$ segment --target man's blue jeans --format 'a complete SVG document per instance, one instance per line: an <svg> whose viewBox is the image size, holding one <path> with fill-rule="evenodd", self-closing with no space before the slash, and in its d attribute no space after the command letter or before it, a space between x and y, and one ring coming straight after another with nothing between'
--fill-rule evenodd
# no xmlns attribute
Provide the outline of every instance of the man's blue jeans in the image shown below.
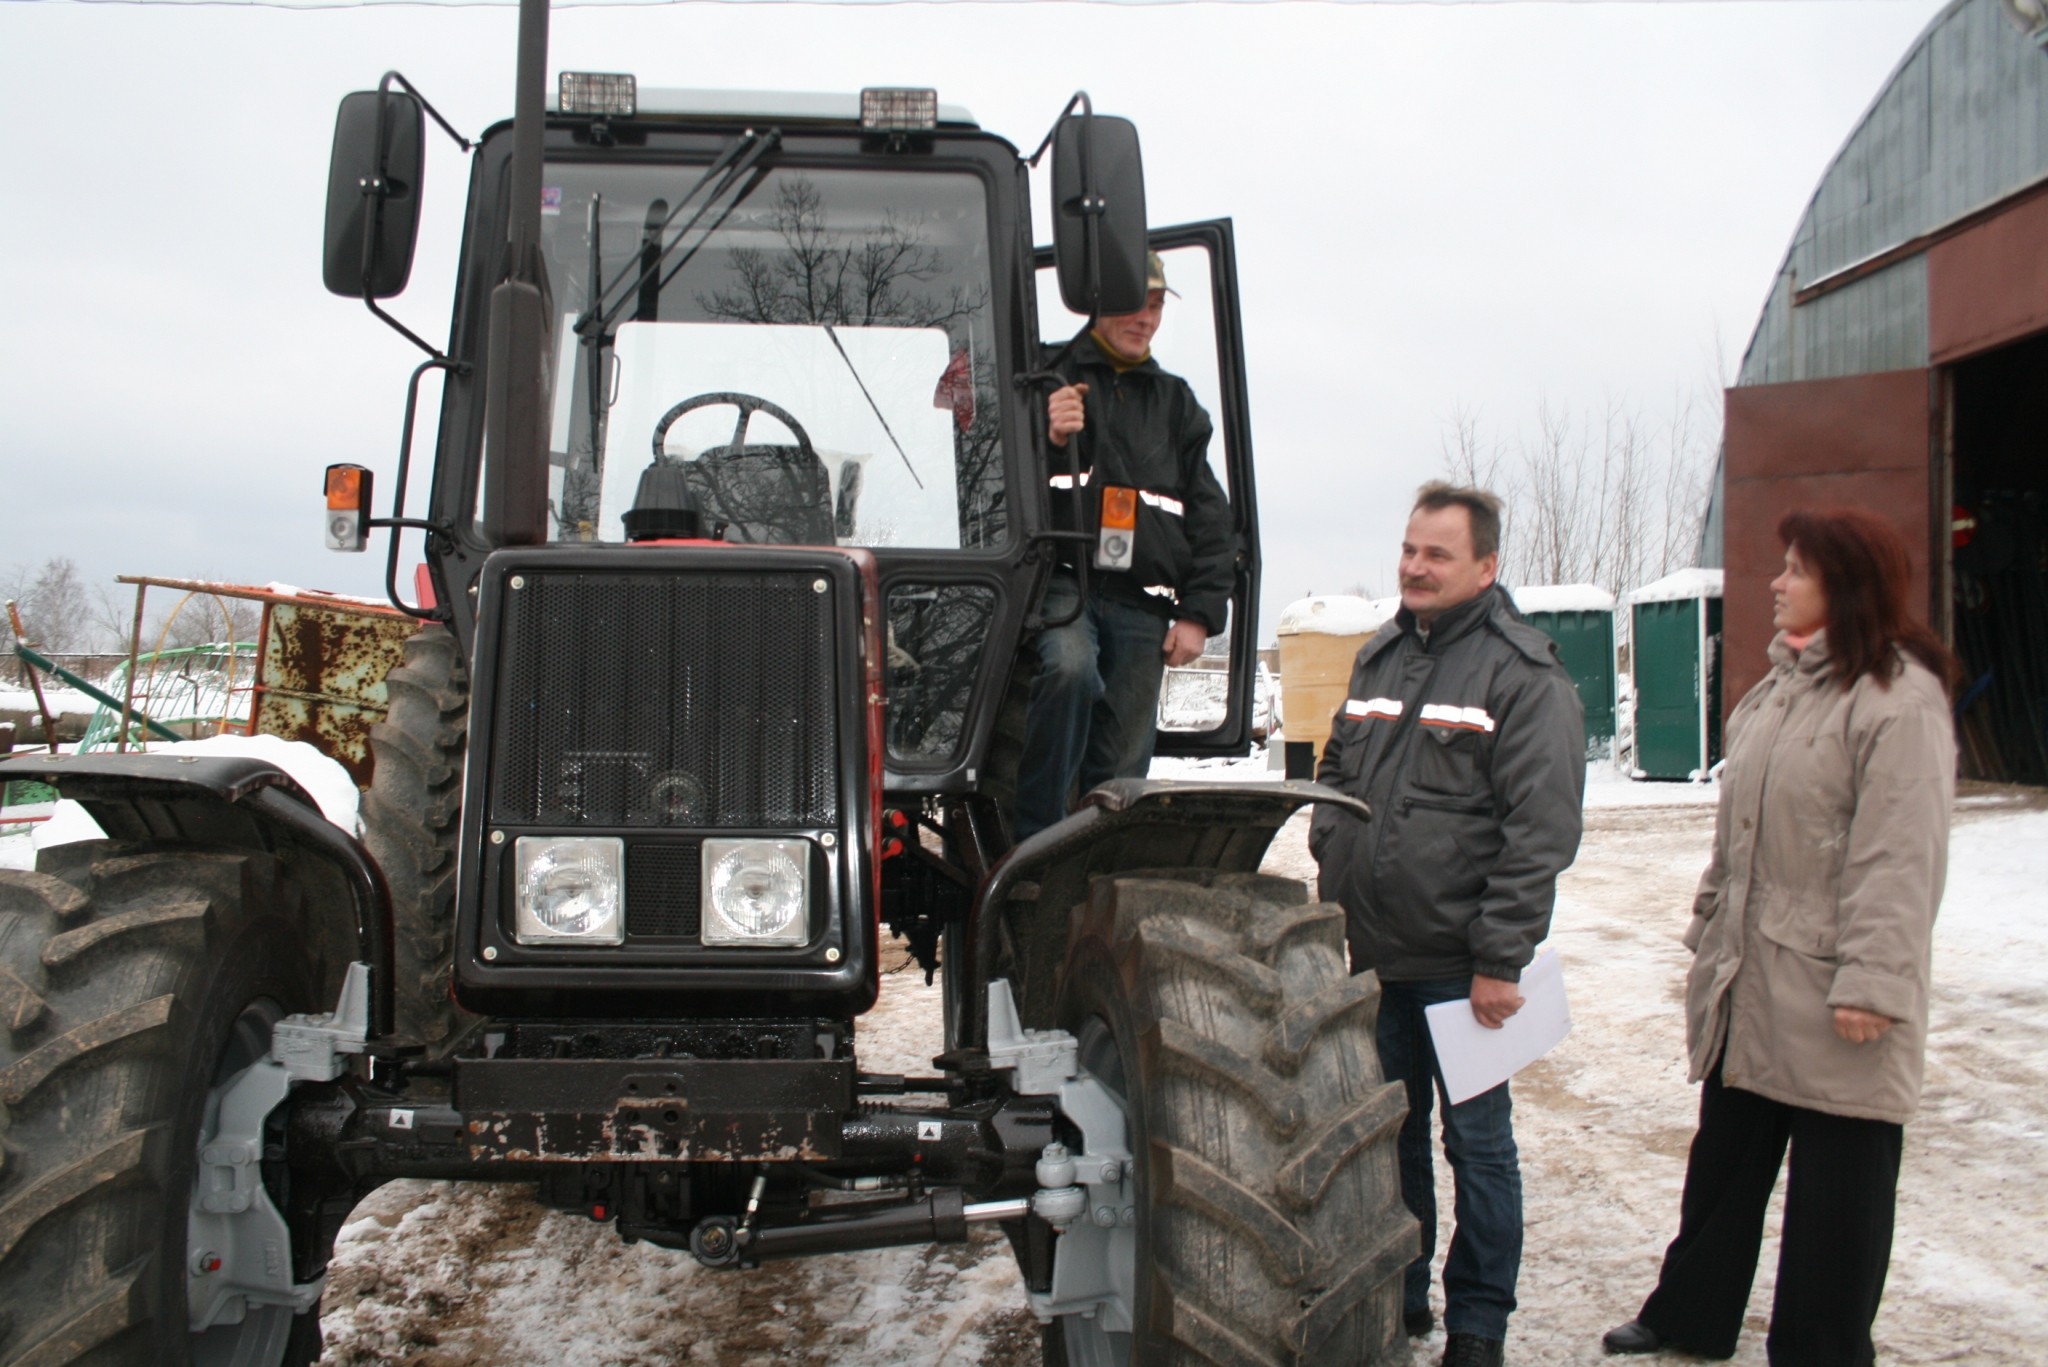
<svg viewBox="0 0 2048 1367"><path fill-rule="evenodd" d="M1042 632L1038 640L1039 666L1031 685L1019 774L1015 834L1021 840L1063 819L1071 791L1085 792L1110 778L1145 776L1152 756L1163 673L1163 647L1169 623L1155 612L1093 592L1073 622ZM1080 593L1072 573L1056 570L1045 595L1043 616L1054 621L1071 613Z"/></svg>
<svg viewBox="0 0 2048 1367"><path fill-rule="evenodd" d="M1443 1110L1443 1139L1455 1183L1455 1222L1444 1275L1446 1331L1503 1340L1515 1297L1523 1239L1522 1192L1507 1083ZM1378 1048L1385 1077L1404 1082L1410 1110L1397 1139L1403 1201L1421 1224L1421 1254L1405 1272L1403 1310L1426 1310L1437 1220L1430 1128L1431 1107L1444 1087L1423 1009L1430 1004L1470 997L1470 977L1384 983L1377 1033Z"/></svg>

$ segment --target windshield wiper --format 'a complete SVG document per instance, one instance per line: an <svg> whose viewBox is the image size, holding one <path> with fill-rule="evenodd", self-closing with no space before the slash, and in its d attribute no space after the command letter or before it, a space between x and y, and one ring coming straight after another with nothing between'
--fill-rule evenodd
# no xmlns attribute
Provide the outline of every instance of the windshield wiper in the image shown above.
<svg viewBox="0 0 2048 1367"><path fill-rule="evenodd" d="M835 328L830 324L823 324L824 332L842 358L889 439L904 462L916 485L921 491L925 487L908 456L893 432L884 414L870 393L861 376L838 337Z"/></svg>
<svg viewBox="0 0 2048 1367"><path fill-rule="evenodd" d="M760 183L759 163L780 141L779 129L762 131L748 130L729 143L694 185L677 202L659 228L662 232L711 185L687 220L654 254L643 252L631 259L599 294L599 301L612 300L600 311L588 312L575 326L579 335L608 334L627 307L638 303L645 288L653 281L657 290L676 273ZM719 201L750 173L753 177L725 203L698 243L664 274L662 267Z"/></svg>

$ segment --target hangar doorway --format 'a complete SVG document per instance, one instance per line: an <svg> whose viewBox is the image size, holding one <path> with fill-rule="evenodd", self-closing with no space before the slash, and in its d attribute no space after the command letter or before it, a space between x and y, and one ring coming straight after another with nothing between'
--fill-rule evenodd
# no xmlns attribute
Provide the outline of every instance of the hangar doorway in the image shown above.
<svg viewBox="0 0 2048 1367"><path fill-rule="evenodd" d="M2048 382L2048 333L1948 366L1950 483L1955 513L1950 565L1950 632L1965 671L1957 716L1964 777L2048 786Z"/></svg>

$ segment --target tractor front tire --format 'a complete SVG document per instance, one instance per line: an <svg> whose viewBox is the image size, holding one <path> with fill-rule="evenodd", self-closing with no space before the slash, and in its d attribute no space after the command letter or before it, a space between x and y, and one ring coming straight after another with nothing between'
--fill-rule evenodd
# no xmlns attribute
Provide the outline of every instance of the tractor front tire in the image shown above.
<svg viewBox="0 0 2048 1367"><path fill-rule="evenodd" d="M389 714L371 729L372 783L362 803L364 842L385 877L393 911L395 1013L398 1038L423 1045L431 1055L443 1053L457 1041L469 1016L454 1003L452 989L455 884L468 699L467 678L456 637L444 627L428 624L407 641L402 663L388 674Z"/></svg>
<svg viewBox="0 0 2048 1367"><path fill-rule="evenodd" d="M1308 903L1301 883L1259 875L1182 870L1096 879L1087 904L1075 908L1060 988L1059 1024L1079 1040L1079 1065L1120 1100L1134 1161L1136 1239L1123 1246L1134 1263L1118 1281L1130 1288L1129 1334L1106 1331L1104 1315L1063 1314L1046 1329L1046 1361L1080 1367L1135 1367L1139 1364L1357 1365L1407 1360L1401 1326L1400 1276L1419 1248L1415 1221L1400 1200L1394 1141L1406 1107L1401 1087L1383 1082L1373 1038L1379 994L1376 976L1348 973L1340 908Z"/></svg>
<svg viewBox="0 0 2048 1367"><path fill-rule="evenodd" d="M128 1366L230 1363L261 1367L311 1362L321 1351L317 1307L295 1316L287 1307L253 1308L241 1323L188 1333L188 1217L198 1174L198 1144L210 1092L269 1050L270 1027L285 1014L315 1010L321 983L296 915L295 891L268 857L238 852L152 850L99 842L45 851L39 872L0 871L0 1271L0 1362Z"/></svg>

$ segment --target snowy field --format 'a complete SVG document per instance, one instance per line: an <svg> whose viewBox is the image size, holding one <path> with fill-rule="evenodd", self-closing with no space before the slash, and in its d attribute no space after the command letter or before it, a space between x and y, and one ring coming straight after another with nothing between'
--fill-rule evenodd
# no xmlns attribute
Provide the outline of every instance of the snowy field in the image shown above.
<svg viewBox="0 0 2048 1367"><path fill-rule="evenodd" d="M1035 1363L1035 1337L1005 1245L990 1234L960 1246L821 1257L745 1273L708 1273L683 1253L621 1244L608 1227L534 1207L520 1190L402 1182L371 1195L342 1233L325 1302L328 1364L400 1363L420 1367L546 1362L581 1367L660 1365ZM1564 963L1576 1026L1569 1040L1515 1083L1530 1232L1508 1360L1520 1365L1600 1363L1599 1333L1634 1314L1673 1230L1696 1093L1684 1081L1680 995L1685 953L1678 941L1712 829L1712 785L1631 783L1598 769L1590 776L1586 844L1563 884L1553 940ZM2048 1059L2036 1044L2048 997L2048 794L2000 789L1966 793L1956 815L1948 892L1937 930L1928 1084L1920 1116L1908 1126L1892 1278L1876 1330L1881 1363L2036 1364L2048 1331ZM908 966L886 977L881 1006L861 1023L862 1063L872 1070L917 1071L939 1047L939 996ZM1737 1364L1761 1365L1775 1243L1767 1244ZM1275 840L1267 871L1310 877L1302 817ZM1261 762L1171 766L1178 775L1258 777ZM0 862L23 863L28 839L0 837ZM1418 1365L1440 1357L1441 1334L1417 1344Z"/></svg>

